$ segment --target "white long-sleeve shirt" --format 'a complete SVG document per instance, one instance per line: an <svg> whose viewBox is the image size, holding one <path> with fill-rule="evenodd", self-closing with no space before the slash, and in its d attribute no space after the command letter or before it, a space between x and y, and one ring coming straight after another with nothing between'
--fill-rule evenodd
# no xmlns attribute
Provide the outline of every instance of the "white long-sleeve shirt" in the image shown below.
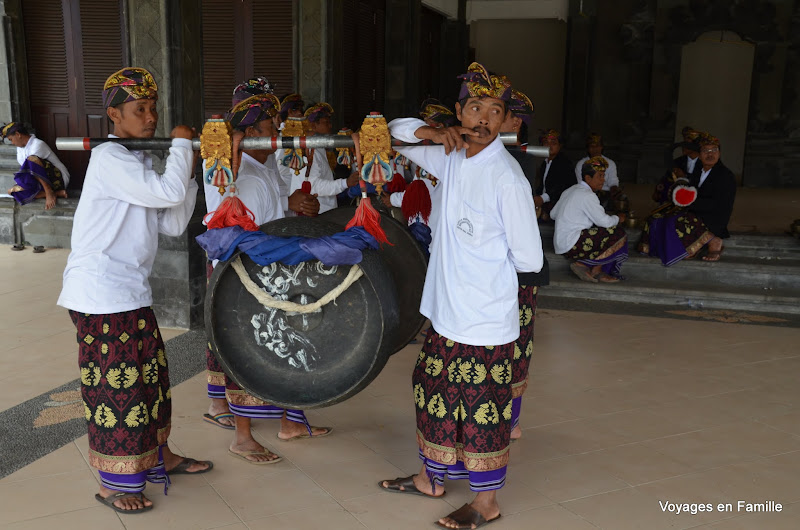
<svg viewBox="0 0 800 530"><path fill-rule="evenodd" d="M311 194L317 194L320 205L319 213L321 214L337 207L337 195L348 188L346 179L335 179L327 159L325 149L313 149L313 162L308 172L308 179L311 184ZM278 166L284 181L288 186L288 196L301 188L302 184L306 179L306 167L302 168L297 176L291 169L278 162ZM283 157L283 151L279 151L278 156Z"/></svg>
<svg viewBox="0 0 800 530"><path fill-rule="evenodd" d="M549 215L555 220L554 245L556 254L563 254L570 250L577 242L582 230L590 228L594 225L601 227L608 228L615 226L619 223L619 217L615 215L610 216L606 214L597 196L588 184L582 182L567 189Z"/></svg>
<svg viewBox="0 0 800 530"><path fill-rule="evenodd" d="M614 161L604 155L601 156L608 162L608 167L605 172L605 181L602 190L605 191L610 191L611 187L619 186L619 180L617 171L617 167ZM589 160L589 156L583 158L576 164L575 171L577 182L579 183L583 182L582 169L583 164Z"/></svg>
<svg viewBox="0 0 800 530"><path fill-rule="evenodd" d="M261 225L275 219L283 218L286 207L284 203L286 198L281 196L281 178L276 167L271 167L270 157L263 165L246 153L242 153L242 158L236 181L237 194L242 201L254 214L256 224ZM219 206L224 198L231 194L227 189L224 195L220 195L218 187L204 183L204 189L206 201L206 208L208 213L215 211ZM205 220L206 224L210 220L212 216Z"/></svg>
<svg viewBox="0 0 800 530"><path fill-rule="evenodd" d="M60 170L65 188L68 184L70 179L70 174L64 165L47 144L33 135L31 135L25 147L17 147L17 161L21 166L29 156L36 156L42 159L46 159Z"/></svg>
<svg viewBox="0 0 800 530"><path fill-rule="evenodd" d="M105 143L93 149L80 200L74 216L70 253L63 277L63 287L57 304L75 311L92 314L107 314L128 311L152 305L152 294L148 280L156 256L159 232L174 237L184 232L194 209L198 188L191 174L193 158L190 139L173 139L163 176L152 170L152 159L145 152L131 151L115 143Z"/></svg>
<svg viewBox="0 0 800 530"><path fill-rule="evenodd" d="M397 147L398 151L439 178L441 201L421 303L420 312L429 318L437 332L452 340L471 345L502 345L517 339L519 335L518 294L517 272L539 272L543 265L543 253L530 186L519 165L497 138L476 155L467 159L465 149L446 155L442 146L418 147ZM389 125L393 137L413 144L420 141L414 132L426 123L413 118L395 119Z"/></svg>

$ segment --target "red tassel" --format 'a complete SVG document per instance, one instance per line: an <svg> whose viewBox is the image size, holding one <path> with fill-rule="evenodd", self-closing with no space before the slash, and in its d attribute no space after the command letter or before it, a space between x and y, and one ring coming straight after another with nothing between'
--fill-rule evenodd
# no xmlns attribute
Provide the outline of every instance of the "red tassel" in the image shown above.
<svg viewBox="0 0 800 530"><path fill-rule="evenodd" d="M303 193L311 194L311 184L309 180L304 180L301 185L300 191L305 192ZM297 212L297 216L305 216L305 214Z"/></svg>
<svg viewBox="0 0 800 530"><path fill-rule="evenodd" d="M380 225L380 213L372 206L371 201L367 198L362 198L353 217L344 229L346 230L354 226L361 226L374 237L381 244L385 243L392 245L388 240L384 231Z"/></svg>
<svg viewBox="0 0 800 530"><path fill-rule="evenodd" d="M432 207L430 195L426 185L421 179L415 179L406 188L401 207L403 215L409 220L417 215L421 215L424 222L427 223L430 216Z"/></svg>
<svg viewBox="0 0 800 530"><path fill-rule="evenodd" d="M402 192L406 190L407 186L406 182L404 178L400 173L396 173L393 178L385 187L386 190L391 193Z"/></svg>
<svg viewBox="0 0 800 530"><path fill-rule="evenodd" d="M259 227L255 222L255 217L252 211L248 209L238 196L234 195L226 197L215 211L209 213L205 217L213 214L213 216L207 223L207 228L212 229L239 226L248 231L258 231Z"/></svg>

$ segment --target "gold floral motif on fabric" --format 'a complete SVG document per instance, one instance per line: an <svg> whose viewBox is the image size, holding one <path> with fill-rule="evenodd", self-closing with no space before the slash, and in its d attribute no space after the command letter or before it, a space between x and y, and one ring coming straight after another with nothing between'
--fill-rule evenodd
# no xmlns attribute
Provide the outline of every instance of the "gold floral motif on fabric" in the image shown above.
<svg viewBox="0 0 800 530"><path fill-rule="evenodd" d="M242 390L232 390L226 389L226 397L229 403L233 405L244 406L264 406L270 404L253 396Z"/></svg>
<svg viewBox="0 0 800 530"><path fill-rule="evenodd" d="M500 384L509 384L512 379L512 366L508 359L505 359L502 364L495 364L491 369L491 376L495 383Z"/></svg>
<svg viewBox="0 0 800 530"><path fill-rule="evenodd" d="M613 245L600 254L597 258L593 258L598 261L605 259L611 256L622 248L628 245L627 236L624 236L618 241Z"/></svg>
<svg viewBox="0 0 800 530"><path fill-rule="evenodd" d="M116 416L110 408L102 402L96 409L94 413L94 421L98 426L111 429L116 425L118 421Z"/></svg>
<svg viewBox="0 0 800 530"><path fill-rule="evenodd" d="M150 412L145 403L141 402L129 410L124 421L127 426L131 428L137 427L140 425L148 425L150 420Z"/></svg>
<svg viewBox="0 0 800 530"><path fill-rule="evenodd" d="M457 358L449 364L447 368L448 372L448 380L452 383L459 383L463 382L475 384L480 384L486 379L487 371L485 365L473 357L468 360Z"/></svg>
<svg viewBox="0 0 800 530"><path fill-rule="evenodd" d="M484 425L493 424L495 425L499 424L499 416L497 406L493 401L490 400L480 405L473 415L473 419L479 424Z"/></svg>
<svg viewBox="0 0 800 530"><path fill-rule="evenodd" d="M527 389L528 384L528 380L527 378L523 381L512 385L512 399L521 397Z"/></svg>
<svg viewBox="0 0 800 530"><path fill-rule="evenodd" d="M226 382L224 373L207 370L207 383L211 385L220 386L225 386Z"/></svg>
<svg viewBox="0 0 800 530"><path fill-rule="evenodd" d="M444 418L447 413L447 409L445 405L444 400L441 395L437 393L433 396L431 398L428 403L427 408L428 413L435 416L439 418Z"/></svg>
<svg viewBox="0 0 800 530"><path fill-rule="evenodd" d="M154 467L158 464L158 449L156 448L142 455L124 456L116 456L104 455L91 449L89 451L89 464L93 467L101 471L119 474L133 474L148 470Z"/></svg>
<svg viewBox="0 0 800 530"><path fill-rule="evenodd" d="M490 471L502 468L508 464L509 458L509 447L507 446L501 451L489 453L475 453L465 452L461 444L457 444L455 448L442 446L426 441L421 432L417 429L417 441L420 449L425 457L442 464L447 465L453 465L458 461L463 462L465 468L469 471Z"/></svg>
<svg viewBox="0 0 800 530"><path fill-rule="evenodd" d="M414 394L415 402L419 409L424 409L426 400L425 397L425 393L423 388L421 384L417 383L414 388Z"/></svg>
<svg viewBox="0 0 800 530"><path fill-rule="evenodd" d="M99 384L101 377L101 372L99 367L95 366L94 362L90 362L88 367L83 367L80 369L81 375L81 381L84 386L96 386Z"/></svg>

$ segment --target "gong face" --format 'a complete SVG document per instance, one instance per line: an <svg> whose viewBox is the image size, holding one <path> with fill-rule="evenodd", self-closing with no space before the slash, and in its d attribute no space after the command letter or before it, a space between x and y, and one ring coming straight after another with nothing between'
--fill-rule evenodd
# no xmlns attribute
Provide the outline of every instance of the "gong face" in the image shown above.
<svg viewBox="0 0 800 530"><path fill-rule="evenodd" d="M397 304L393 282L376 252L367 249L360 265L364 275L331 302L306 314L262 305L245 287L230 263L240 257L248 276L260 290L275 299L305 305L312 304L343 283L351 269L351 265L327 266L316 260L293 265L278 263L259 266L243 253L236 253L229 261L218 264L211 278L206 305L206 326L212 350L235 382L251 394L269 403L290 408L309 408L330 405L352 396L373 380L386 363L398 321ZM338 232L339 228L312 218L297 217L268 223L261 230L274 235L318 237Z"/></svg>
<svg viewBox="0 0 800 530"><path fill-rule="evenodd" d="M427 258L419 245L405 226L387 214L381 214L381 225L392 245L383 245L378 252L385 264L397 288L397 298L400 315L400 320L391 354L398 352L419 334L427 318L419 313L420 304L427 267ZM318 217L322 220L344 226L350 221L355 211L355 207L340 207L327 212Z"/></svg>

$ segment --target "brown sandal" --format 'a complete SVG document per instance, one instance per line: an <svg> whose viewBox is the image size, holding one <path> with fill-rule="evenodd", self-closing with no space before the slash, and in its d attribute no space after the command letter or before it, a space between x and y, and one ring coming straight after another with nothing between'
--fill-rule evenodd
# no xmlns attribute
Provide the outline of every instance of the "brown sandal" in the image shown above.
<svg viewBox="0 0 800 530"><path fill-rule="evenodd" d="M456 527L447 526L437 521L437 526L444 528L470 529L474 528L476 529L498 520L502 517L499 513L495 518L487 520L476 510L467 503L460 508L449 514L446 517L451 519L457 523Z"/></svg>
<svg viewBox="0 0 800 530"><path fill-rule="evenodd" d="M591 275L589 268L579 264L576 262L570 263L570 270L581 280L593 283L597 283L599 281Z"/></svg>
<svg viewBox="0 0 800 530"><path fill-rule="evenodd" d="M708 251L708 253L702 259L703 261L710 262L716 262L720 260L722 252L722 248L718 251Z"/></svg>
<svg viewBox="0 0 800 530"><path fill-rule="evenodd" d="M433 498L441 498L447 493L445 492L440 495L430 495L419 490L415 485L413 479L414 475L406 477L399 477L393 480L387 480L381 481L377 484L382 490L399 493L415 495ZM386 487L382 484L386 482Z"/></svg>

